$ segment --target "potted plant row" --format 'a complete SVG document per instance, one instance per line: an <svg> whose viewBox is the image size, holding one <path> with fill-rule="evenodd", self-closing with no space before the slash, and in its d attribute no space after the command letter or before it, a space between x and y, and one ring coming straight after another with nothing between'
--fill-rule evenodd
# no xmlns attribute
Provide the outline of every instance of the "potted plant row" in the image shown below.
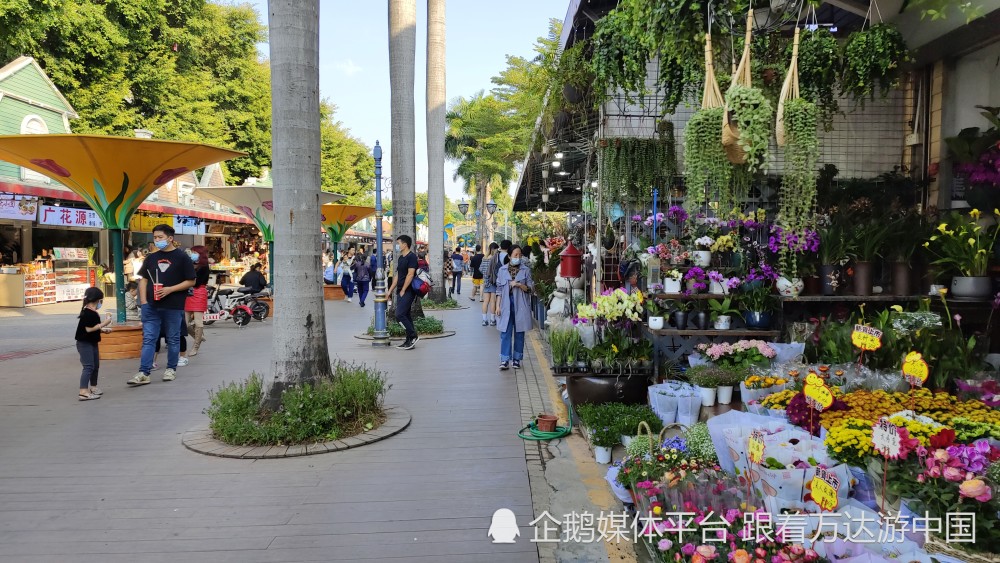
<svg viewBox="0 0 1000 563"><path fill-rule="evenodd" d="M613 447L619 443L626 445L633 438L640 423L645 423L657 433L662 427L662 423L654 411L647 405L632 405L614 402L600 404L589 404L575 405L574 410L581 422L587 438L593 447L597 463L610 464Z"/></svg>
<svg viewBox="0 0 1000 563"><path fill-rule="evenodd" d="M698 387L702 396L702 405L708 407L714 406L717 401L721 405L731 404L734 386L739 384L741 377L740 373L718 366L706 364L691 367L687 372L687 376L690 382Z"/></svg>

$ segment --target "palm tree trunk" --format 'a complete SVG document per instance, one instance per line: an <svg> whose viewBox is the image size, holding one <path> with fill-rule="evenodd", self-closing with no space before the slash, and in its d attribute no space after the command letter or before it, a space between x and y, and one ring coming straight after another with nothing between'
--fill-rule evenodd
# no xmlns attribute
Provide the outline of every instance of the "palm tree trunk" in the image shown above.
<svg viewBox="0 0 1000 563"><path fill-rule="evenodd" d="M332 375L325 325L321 260L320 211L319 30L319 0L269 0L270 50L272 81L272 146L274 177L275 247L273 267L281 312L274 317L272 377L266 380L261 406L275 411L280 404L282 393L288 387L312 382Z"/></svg>
<svg viewBox="0 0 1000 563"><path fill-rule="evenodd" d="M448 249L444 239L444 216L445 204L444 181L444 159L446 119L445 16L445 8L446 0L427 0L428 18L427 22L426 107L426 126L428 169L428 218L430 251L429 264L433 272L444 272L444 250ZM446 297L450 280L444 280L435 286L432 297L440 302Z"/></svg>
<svg viewBox="0 0 1000 563"><path fill-rule="evenodd" d="M416 31L416 0L389 0L389 69L391 96L391 143L390 148L394 236L407 234L416 242L415 219L415 106L414 98Z"/></svg>

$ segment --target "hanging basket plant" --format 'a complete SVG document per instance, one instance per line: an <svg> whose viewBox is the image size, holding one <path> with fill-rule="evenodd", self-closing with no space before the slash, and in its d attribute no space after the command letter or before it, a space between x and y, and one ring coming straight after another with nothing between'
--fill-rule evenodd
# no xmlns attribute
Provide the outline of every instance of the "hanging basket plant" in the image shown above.
<svg viewBox="0 0 1000 563"><path fill-rule="evenodd" d="M827 28L820 28L814 31L804 31L801 35L798 51L798 71L801 96L816 104L820 112L820 120L826 132L832 130L833 117L840 111L835 86L841 71L841 51L839 43L832 33Z"/></svg>
<svg viewBox="0 0 1000 563"><path fill-rule="evenodd" d="M814 225L813 217L816 205L818 172L818 164L820 153L818 130L820 112L817 105L802 98L789 100L785 103L783 109L787 143L784 150L784 173L782 182L778 221L779 230L775 234L778 238L781 273L789 278L799 277L799 255L808 250L813 241L808 234Z"/></svg>
<svg viewBox="0 0 1000 563"><path fill-rule="evenodd" d="M768 159L768 149L774 122L774 110L770 102L760 89L738 85L733 85L726 94L726 106L729 114L724 116L737 132L735 141L739 148L745 155L743 160L748 166L750 171L754 172L765 166ZM729 153L731 162L738 164L742 163L732 158L733 154ZM725 134L723 144L726 145Z"/></svg>
<svg viewBox="0 0 1000 563"><path fill-rule="evenodd" d="M605 203L645 204L651 197L651 189L657 185L665 185L666 179L672 178L676 171L675 145L672 128L667 128L655 138L622 138L602 139L598 145L602 196Z"/></svg>
<svg viewBox="0 0 1000 563"><path fill-rule="evenodd" d="M877 24L866 30L853 32L844 45L843 58L842 92L859 102L863 103L866 98L874 99L876 91L883 97L899 84L902 73L901 66L909 59L908 50L904 39L896 27L889 24Z"/></svg>
<svg viewBox="0 0 1000 563"><path fill-rule="evenodd" d="M687 189L685 203L685 207L690 214L703 212L710 195L721 189L729 189L732 168L718 134L723 121L723 107L702 108L692 115L686 126L684 141L684 165Z"/></svg>
<svg viewBox="0 0 1000 563"><path fill-rule="evenodd" d="M598 95L596 101L602 102L606 99L610 88L617 87L624 91L627 100L631 102L633 93L643 94L645 90L645 83L649 50L643 45L642 38L633 25L628 12L619 8L612 11L598 21L592 41L593 51L590 63L590 69L595 77L595 88Z"/></svg>

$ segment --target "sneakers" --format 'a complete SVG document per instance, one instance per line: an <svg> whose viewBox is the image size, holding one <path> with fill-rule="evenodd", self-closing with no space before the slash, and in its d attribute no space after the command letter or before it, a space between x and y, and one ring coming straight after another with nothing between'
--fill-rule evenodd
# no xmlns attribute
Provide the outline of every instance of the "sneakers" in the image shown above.
<svg viewBox="0 0 1000 563"><path fill-rule="evenodd" d="M413 349L415 345L419 340L419 336L415 336L412 340L407 340L402 348L402 349L407 350Z"/></svg>
<svg viewBox="0 0 1000 563"><path fill-rule="evenodd" d="M103 391L99 388L95 386L90 388L89 393L92 395L100 396L103 395Z"/></svg>
<svg viewBox="0 0 1000 563"><path fill-rule="evenodd" d="M352 302L352 298L351 297L347 297L346 300L346 302L350 303Z"/></svg>
<svg viewBox="0 0 1000 563"><path fill-rule="evenodd" d="M482 321L482 326L487 327L485 326L489 326L489 321L485 320Z"/></svg>
<svg viewBox="0 0 1000 563"><path fill-rule="evenodd" d="M186 357L181 356L178 360L178 367L186 367L189 363L189 359Z"/></svg>
<svg viewBox="0 0 1000 563"><path fill-rule="evenodd" d="M502 361L499 365L499 370L504 371L508 370L510 366L510 362L506 361Z"/></svg>
<svg viewBox="0 0 1000 563"><path fill-rule="evenodd" d="M491 320L490 322L490 326L497 326L497 321L495 320Z"/></svg>
<svg viewBox="0 0 1000 563"><path fill-rule="evenodd" d="M516 369L514 370L521 369L521 361L519 360L514 360L513 363L513 368Z"/></svg>
<svg viewBox="0 0 1000 563"><path fill-rule="evenodd" d="M144 373L140 372L127 381L128 386L139 386L148 384L151 382L149 376Z"/></svg>
<svg viewBox="0 0 1000 563"><path fill-rule="evenodd" d="M365 307L365 303L363 302L361 302L359 303L360 307L364 308Z"/></svg>
<svg viewBox="0 0 1000 563"><path fill-rule="evenodd" d="M164 373L162 377L163 381L171 381L175 380L175 370L170 368L167 368Z"/></svg>
<svg viewBox="0 0 1000 563"><path fill-rule="evenodd" d="M407 348L411 346L411 342L409 338L408 337L402 344L396 346L397 349L408 349L410 348Z"/></svg>

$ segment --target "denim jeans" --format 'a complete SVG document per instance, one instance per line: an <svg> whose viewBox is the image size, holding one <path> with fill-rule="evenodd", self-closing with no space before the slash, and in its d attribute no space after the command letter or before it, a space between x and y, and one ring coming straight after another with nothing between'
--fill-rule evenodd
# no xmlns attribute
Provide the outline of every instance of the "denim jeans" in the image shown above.
<svg viewBox="0 0 1000 563"><path fill-rule="evenodd" d="M167 368L176 370L180 351L180 335L184 314L184 310L162 309L146 304L141 306L141 318L143 326L143 341L140 364L140 371L147 375L151 372L156 345L162 329L167 345Z"/></svg>
<svg viewBox="0 0 1000 563"><path fill-rule="evenodd" d="M357 292L359 296L359 303L364 304L366 298L369 292L369 281L357 281L356 286Z"/></svg>
<svg viewBox="0 0 1000 563"><path fill-rule="evenodd" d="M354 287L350 273L344 273L341 277L341 285L343 290L345 294L348 299L352 298L354 293Z"/></svg>
<svg viewBox="0 0 1000 563"><path fill-rule="evenodd" d="M417 333L411 318L411 307L415 298L415 293L411 290L407 290L401 298L398 293L394 296L396 303L395 315L397 320L403 325L406 330L406 334L407 340L411 340L417 337Z"/></svg>
<svg viewBox="0 0 1000 563"><path fill-rule="evenodd" d="M509 315L509 320L507 328L501 334L500 357L500 362L506 362L512 359L516 361L522 361L523 355L525 333L515 331L515 316L513 310L513 303L511 303L511 311ZM513 351L511 346L513 342Z"/></svg>
<svg viewBox="0 0 1000 563"><path fill-rule="evenodd" d="M460 294L461 292L461 281L463 275L461 271L454 271L453 274L452 288L452 292Z"/></svg>
<svg viewBox="0 0 1000 563"><path fill-rule="evenodd" d="M79 353L82 366L82 371L80 381L80 389L86 389L97 385L98 375L100 363L99 356L99 348L97 343L76 341L76 346Z"/></svg>

